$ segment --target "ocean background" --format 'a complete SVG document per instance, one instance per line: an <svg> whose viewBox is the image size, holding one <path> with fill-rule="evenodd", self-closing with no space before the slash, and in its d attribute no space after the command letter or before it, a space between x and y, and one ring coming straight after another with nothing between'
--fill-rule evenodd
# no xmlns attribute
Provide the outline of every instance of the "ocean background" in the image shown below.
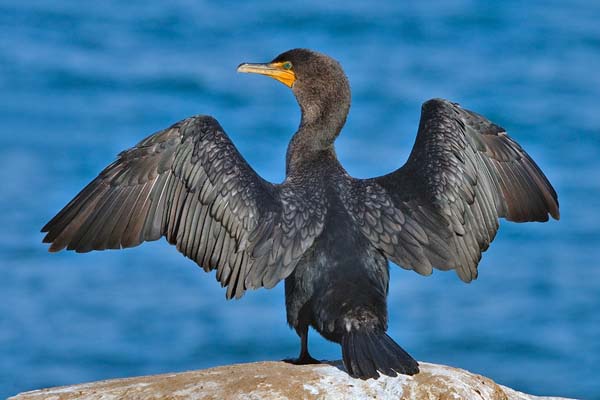
<svg viewBox="0 0 600 400"><path fill-rule="evenodd" d="M300 341L286 323L282 286L247 293L240 301L228 301L217 282L163 240L127 250L77 254L70 252L49 254L38 230L122 151L151 133L196 113L216 116L249 163L265 178L276 183L283 179L285 148L299 121L299 109L289 89L269 78L235 73L240 61L267 61L287 49L307 46L339 59L352 83L353 103L347 124L336 144L338 156L352 175L365 178L386 173L403 164L413 144L423 101L444 96L484 115L503 127L527 150L545 172L560 196L561 221L521 224L502 222L500 232L481 262L479 279L467 286L452 272L437 272L427 278L391 265L389 334L419 360L451 365L485 375L500 383L531 394L600 399L600 7L599 1L506 1L362 2L306 0L302 2L255 1L244 4L182 0L167 2L105 0L101 2L0 0L0 398L25 390L111 378L189 370L233 363L296 357ZM313 332L310 338L311 354L320 359L340 359L340 349Z"/></svg>

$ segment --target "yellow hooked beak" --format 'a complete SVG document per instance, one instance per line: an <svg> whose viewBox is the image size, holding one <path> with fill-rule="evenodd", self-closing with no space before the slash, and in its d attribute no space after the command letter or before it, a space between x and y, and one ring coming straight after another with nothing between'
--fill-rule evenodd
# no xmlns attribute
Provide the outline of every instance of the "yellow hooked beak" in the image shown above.
<svg viewBox="0 0 600 400"><path fill-rule="evenodd" d="M238 72L249 73L254 73L269 76L281 82L291 88L295 82L296 78L294 71L290 67L290 62L277 62L275 63L244 63L239 65L237 69Z"/></svg>

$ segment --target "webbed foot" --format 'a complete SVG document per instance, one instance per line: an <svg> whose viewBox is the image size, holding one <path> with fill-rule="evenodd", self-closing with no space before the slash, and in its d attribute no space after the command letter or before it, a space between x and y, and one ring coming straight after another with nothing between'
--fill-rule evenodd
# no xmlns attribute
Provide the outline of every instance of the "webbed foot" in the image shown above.
<svg viewBox="0 0 600 400"><path fill-rule="evenodd" d="M283 359L284 362L296 365L319 364L322 362L318 360L309 355L304 355L297 358Z"/></svg>

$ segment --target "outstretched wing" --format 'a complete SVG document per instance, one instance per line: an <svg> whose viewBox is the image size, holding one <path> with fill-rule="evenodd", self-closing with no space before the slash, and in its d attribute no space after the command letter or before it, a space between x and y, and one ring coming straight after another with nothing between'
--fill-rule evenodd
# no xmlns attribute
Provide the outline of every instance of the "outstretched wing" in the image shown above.
<svg viewBox="0 0 600 400"><path fill-rule="evenodd" d="M51 243L50 251L58 251L65 248L79 252L134 247L145 241L156 240L163 236L181 252L207 270L217 269L217 280L227 287L227 297L241 297L247 288L272 287L290 274L301 256L321 230L324 217L319 207L303 206L302 195L283 185L273 185L263 179L248 165L215 119L208 116L195 116L182 121L143 140L131 149L124 151L47 224L41 230L47 233L43 242Z"/></svg>
<svg viewBox="0 0 600 400"><path fill-rule="evenodd" d="M488 248L498 229L498 218L502 217L515 222L548 221L548 214L559 219L559 207L556 193L540 169L524 150L499 127L481 116L446 100L434 99L424 103L416 141L408 160L403 167L387 175L367 180L354 180L352 187L354 192L345 202L365 235L394 262L405 268L414 270L422 274L431 274L432 268L455 269L462 280L468 282L477 277L477 267L482 253ZM364 200L351 202L351 198Z"/></svg>

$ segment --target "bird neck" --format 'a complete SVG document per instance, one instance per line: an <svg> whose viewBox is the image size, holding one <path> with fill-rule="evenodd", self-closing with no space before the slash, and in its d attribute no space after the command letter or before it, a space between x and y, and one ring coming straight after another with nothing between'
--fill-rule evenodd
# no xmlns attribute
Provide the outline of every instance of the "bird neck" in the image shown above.
<svg viewBox="0 0 600 400"><path fill-rule="evenodd" d="M286 175L302 174L311 168L320 166L321 161L336 159L334 146L334 142L344 124L345 119L335 124L332 120L327 123L320 121L308 123L303 119L299 128L292 138L287 150L286 165Z"/></svg>
<svg viewBox="0 0 600 400"><path fill-rule="evenodd" d="M313 87L298 86L294 91L301 110L301 119L299 127L288 146L286 168L288 175L319 165L318 160L335 159L334 143L345 123L350 107L350 90L346 80L343 76L339 85L320 85L316 91Z"/></svg>

